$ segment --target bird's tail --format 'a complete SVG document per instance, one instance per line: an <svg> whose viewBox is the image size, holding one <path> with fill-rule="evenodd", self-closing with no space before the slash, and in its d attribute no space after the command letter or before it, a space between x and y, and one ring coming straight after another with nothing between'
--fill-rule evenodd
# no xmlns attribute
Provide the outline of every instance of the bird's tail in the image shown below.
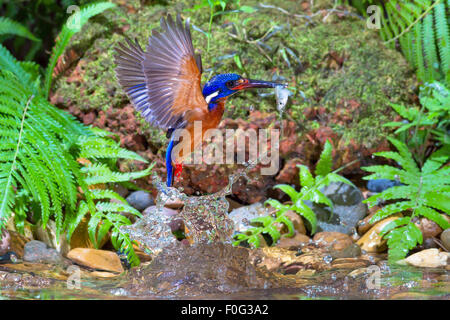
<svg viewBox="0 0 450 320"><path fill-rule="evenodd" d="M174 168L172 164L172 155L171 155L173 147L174 147L174 141L175 140L171 139L166 152L166 160L167 180L167 187L171 187L173 185L174 175Z"/></svg>

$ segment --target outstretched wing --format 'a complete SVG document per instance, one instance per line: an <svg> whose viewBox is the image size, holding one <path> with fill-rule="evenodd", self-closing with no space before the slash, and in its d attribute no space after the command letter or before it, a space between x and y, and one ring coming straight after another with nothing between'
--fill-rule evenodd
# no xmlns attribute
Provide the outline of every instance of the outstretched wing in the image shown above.
<svg viewBox="0 0 450 320"><path fill-rule="evenodd" d="M208 112L207 104L202 94L201 85L201 59L199 55L195 55L190 33L188 20L184 27L179 14L175 23L169 14L167 19L161 18L162 34L153 29L145 53L137 42L132 42L127 39L127 45L120 43L116 50L115 61L117 65L116 72L119 82L126 92L134 105L150 123L164 129L176 129L184 126L187 121L194 119L201 119L203 114Z"/></svg>

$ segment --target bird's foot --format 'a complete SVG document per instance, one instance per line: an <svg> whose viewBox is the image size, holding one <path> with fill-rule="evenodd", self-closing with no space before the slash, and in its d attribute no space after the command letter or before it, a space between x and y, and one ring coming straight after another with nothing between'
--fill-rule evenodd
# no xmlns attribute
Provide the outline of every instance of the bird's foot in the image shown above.
<svg viewBox="0 0 450 320"><path fill-rule="evenodd" d="M179 181L179 179L180 179L183 168L183 167L182 163L176 163L175 165L175 169L174 176L177 181Z"/></svg>

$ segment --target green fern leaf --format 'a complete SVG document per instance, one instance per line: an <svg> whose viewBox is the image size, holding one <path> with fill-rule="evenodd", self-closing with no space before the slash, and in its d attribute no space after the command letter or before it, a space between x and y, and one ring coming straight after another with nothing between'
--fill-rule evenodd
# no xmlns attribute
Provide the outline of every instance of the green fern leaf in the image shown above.
<svg viewBox="0 0 450 320"><path fill-rule="evenodd" d="M11 34L24 37L34 41L40 41L40 39L39 39L32 34L26 27L19 23L6 17L0 17L0 35L7 34Z"/></svg>
<svg viewBox="0 0 450 320"><path fill-rule="evenodd" d="M80 11L76 12L67 20L57 38L54 48L53 48L51 57L45 73L44 86L44 96L47 98L50 92L53 71L60 56L63 54L71 39L75 34L79 32L88 19L105 11L116 6L115 4L108 2L100 2L91 4L81 8Z"/></svg>
<svg viewBox="0 0 450 320"><path fill-rule="evenodd" d="M327 140L325 143L324 148L322 152L319 160L316 166L315 172L316 176L325 176L331 172L332 168L332 147L331 143Z"/></svg>

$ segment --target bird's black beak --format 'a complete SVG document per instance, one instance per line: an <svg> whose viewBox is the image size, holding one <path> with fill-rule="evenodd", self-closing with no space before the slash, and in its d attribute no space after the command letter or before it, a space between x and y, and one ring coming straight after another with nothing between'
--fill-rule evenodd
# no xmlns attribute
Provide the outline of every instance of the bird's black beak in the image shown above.
<svg viewBox="0 0 450 320"><path fill-rule="evenodd" d="M274 88L278 86L283 86L285 87L287 85L280 83L272 82L260 80L248 79L243 78L239 80L238 80L235 87L231 88L234 90L239 90L255 88Z"/></svg>

